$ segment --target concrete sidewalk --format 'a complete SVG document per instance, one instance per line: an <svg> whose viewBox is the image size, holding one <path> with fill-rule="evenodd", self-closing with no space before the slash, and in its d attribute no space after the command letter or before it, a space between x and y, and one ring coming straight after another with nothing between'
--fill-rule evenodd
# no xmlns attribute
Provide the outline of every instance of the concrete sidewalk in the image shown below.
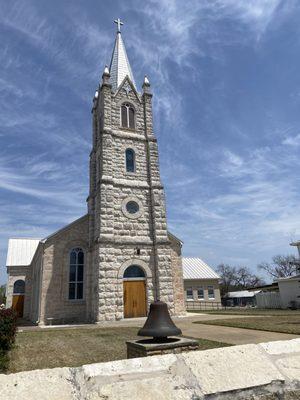
<svg viewBox="0 0 300 400"><path fill-rule="evenodd" d="M257 330L228 327L223 326L194 324L192 321L179 321L177 325L182 331L184 336L207 339L215 341L238 345L245 344L258 344L258 343L292 339L300 337L299 335L281 333Z"/></svg>

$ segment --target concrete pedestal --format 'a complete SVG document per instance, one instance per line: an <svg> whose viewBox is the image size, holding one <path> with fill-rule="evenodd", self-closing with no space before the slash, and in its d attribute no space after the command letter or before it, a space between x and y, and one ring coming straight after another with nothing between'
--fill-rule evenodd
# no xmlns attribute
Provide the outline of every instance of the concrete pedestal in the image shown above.
<svg viewBox="0 0 300 400"><path fill-rule="evenodd" d="M194 339L190 339L182 337L169 337L168 339L173 340L168 342L153 342L149 339L134 340L126 342L127 348L127 359L133 358L144 357L156 355L168 354L172 353L176 354L189 351L197 350L199 349L199 345L198 341Z"/></svg>

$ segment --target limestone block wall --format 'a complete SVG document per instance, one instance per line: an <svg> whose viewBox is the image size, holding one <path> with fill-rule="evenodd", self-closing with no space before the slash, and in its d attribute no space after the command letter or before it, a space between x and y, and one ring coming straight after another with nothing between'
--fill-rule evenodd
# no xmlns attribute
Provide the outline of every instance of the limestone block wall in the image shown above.
<svg viewBox="0 0 300 400"><path fill-rule="evenodd" d="M47 324L47 318L53 318L55 323L80 322L86 322L88 313L87 304L89 304L91 292L90 287L91 277L91 269L89 260L88 233L88 216L85 216L57 233L48 238L44 244L44 249L42 270L41 287L40 311L39 320L40 324ZM81 300L68 300L69 278L69 256L70 250L75 247L79 247L83 248L85 255L84 282L84 298Z"/></svg>
<svg viewBox="0 0 300 400"><path fill-rule="evenodd" d="M44 244L40 243L34 256L31 264L31 268L30 272L31 276L32 288L30 299L30 306L29 319L35 323L39 322L40 300L41 286L42 270L43 260L44 248Z"/></svg>
<svg viewBox="0 0 300 400"><path fill-rule="evenodd" d="M153 247L148 245L141 247L140 251L140 255L136 256L136 245L108 244L100 243L97 249L98 255L99 265L97 281L98 285L98 303L96 321L114 320L123 318L124 314L123 293L123 275L126 268L132 264L140 266L145 272L147 278L146 283L146 295L148 308L154 297L154 293L153 288L154 284L153 263Z"/></svg>
<svg viewBox="0 0 300 400"><path fill-rule="evenodd" d="M175 239L172 235L169 234L169 238L171 243L171 261L172 267L174 298L174 311L175 315L184 314L186 310L185 305L184 289L183 280L182 260L181 251L181 243Z"/></svg>
<svg viewBox="0 0 300 400"><path fill-rule="evenodd" d="M25 280L25 288L24 311L24 317L27 317L29 313L29 308L31 292L31 288L30 267L28 266L10 266L8 272L8 280L6 290L6 307L8 308L12 306L13 290L14 283L18 280Z"/></svg>
<svg viewBox="0 0 300 400"><path fill-rule="evenodd" d="M155 400L159 399L170 400L176 399L185 400L295 400L300 398L300 338L295 340L236 346L209 350L132 359L96 364L85 365L78 368L60 368L44 370L38 370L8 375L0 374L1 395L4 399L11 400L19 399L26 400L74 400L78 399L85 400L129 400Z"/></svg>

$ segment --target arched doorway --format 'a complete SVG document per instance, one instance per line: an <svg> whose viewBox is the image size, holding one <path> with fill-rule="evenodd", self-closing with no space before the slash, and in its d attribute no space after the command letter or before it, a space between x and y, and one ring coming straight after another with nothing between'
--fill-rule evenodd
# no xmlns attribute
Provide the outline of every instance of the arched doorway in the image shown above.
<svg viewBox="0 0 300 400"><path fill-rule="evenodd" d="M132 265L127 267L124 273L123 278L124 305L124 318L132 318L146 316L147 311L146 302L146 278L145 273L143 269L137 265Z"/></svg>
<svg viewBox="0 0 300 400"><path fill-rule="evenodd" d="M18 280L14 282L13 291L13 296L12 307L16 312L18 317L23 317L24 302L25 290L25 281L23 280Z"/></svg>

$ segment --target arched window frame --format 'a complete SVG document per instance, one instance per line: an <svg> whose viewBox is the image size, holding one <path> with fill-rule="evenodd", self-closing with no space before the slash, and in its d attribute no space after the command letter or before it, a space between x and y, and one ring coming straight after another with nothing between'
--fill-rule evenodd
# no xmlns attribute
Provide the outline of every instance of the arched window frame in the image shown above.
<svg viewBox="0 0 300 400"><path fill-rule="evenodd" d="M136 171L136 157L135 150L131 148L127 148L125 151L125 164L126 172L129 173L135 173ZM130 156L128 155L132 154L132 167L130 163L131 161Z"/></svg>
<svg viewBox="0 0 300 400"><path fill-rule="evenodd" d="M25 283L24 279L18 279L14 282L13 289L13 295L24 295L25 293ZM16 290L16 284L19 284L19 288L21 283L22 286L22 290Z"/></svg>
<svg viewBox="0 0 300 400"><path fill-rule="evenodd" d="M123 276L123 280L146 280L146 275L145 271L140 265L136 264L132 264L128 266L127 267L124 271ZM134 269L137 274L135 275L131 273L128 276L127 272L133 269L134 272Z"/></svg>
<svg viewBox="0 0 300 400"><path fill-rule="evenodd" d="M68 299L71 301L82 301L84 298L84 286L85 264L85 253L84 249L80 246L74 247L70 250L69 255L69 259L68 282ZM72 253L75 252L75 260ZM82 252L82 260L80 255Z"/></svg>
<svg viewBox="0 0 300 400"><path fill-rule="evenodd" d="M128 102L125 102L121 104L120 111L120 120L121 124L120 124L122 128L134 130L135 128L135 117L136 111L135 113L135 108L132 104ZM129 116L131 116L130 112L132 112L132 117Z"/></svg>

